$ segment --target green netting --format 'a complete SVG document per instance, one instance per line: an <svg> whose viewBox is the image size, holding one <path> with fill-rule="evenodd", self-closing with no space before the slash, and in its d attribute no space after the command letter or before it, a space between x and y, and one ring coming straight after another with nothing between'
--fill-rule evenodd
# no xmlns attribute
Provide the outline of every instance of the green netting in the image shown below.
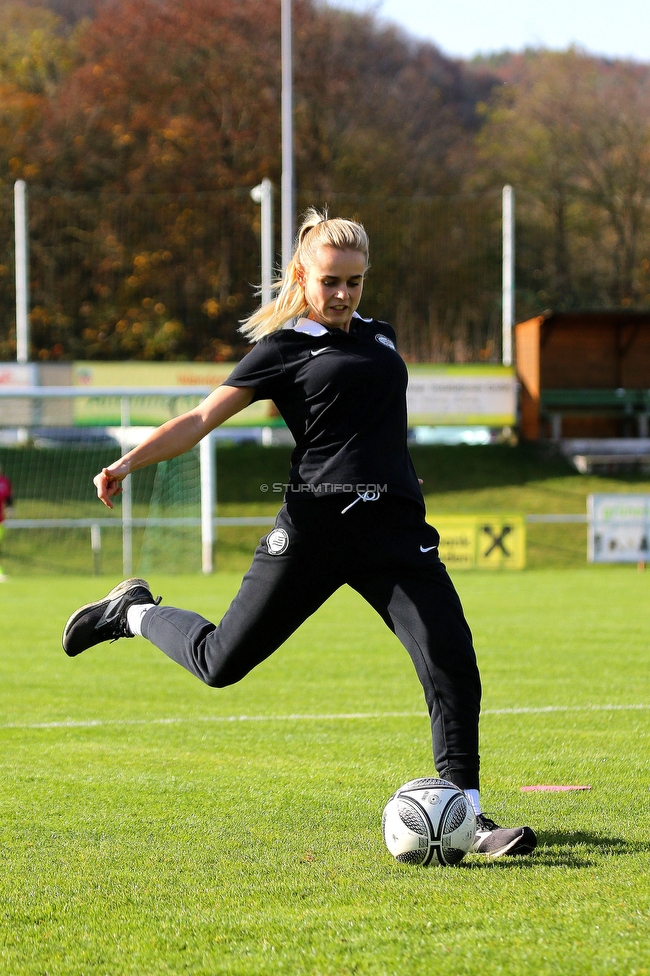
<svg viewBox="0 0 650 976"><path fill-rule="evenodd" d="M122 574L122 531L118 524L123 512L119 497L112 512L98 502L92 480L101 467L112 463L120 454L119 448L104 444L84 444L77 447L40 448L33 446L0 449L0 465L13 484L14 506L11 517L15 521L61 520L61 524L47 527L8 527L2 546L2 567L10 575L99 572L114 575ZM198 519L200 515L200 477L198 448L180 457L136 472L132 477L132 515L134 519ZM200 526L148 525L133 527L133 571L137 573L159 571L168 573L201 571L201 547ZM63 520L91 519L100 526L101 551L94 554L91 546L91 528L66 525Z"/></svg>
<svg viewBox="0 0 650 976"><path fill-rule="evenodd" d="M149 518L156 519L200 518L200 470L198 449L171 460L159 463L156 468L149 505ZM201 572L201 547L200 526L161 526L154 523L145 528L137 565L140 574L156 571L168 573Z"/></svg>

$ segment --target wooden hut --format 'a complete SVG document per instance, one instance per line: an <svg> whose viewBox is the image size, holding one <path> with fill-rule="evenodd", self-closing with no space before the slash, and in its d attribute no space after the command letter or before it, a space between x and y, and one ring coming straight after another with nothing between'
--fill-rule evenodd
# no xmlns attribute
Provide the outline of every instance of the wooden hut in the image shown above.
<svg viewBox="0 0 650 976"><path fill-rule="evenodd" d="M523 438L534 441L542 437L559 438L618 438L647 437L650 408L650 312L617 310L598 312L548 312L517 324L515 328L515 347L517 374L521 385L521 408L520 431Z"/></svg>

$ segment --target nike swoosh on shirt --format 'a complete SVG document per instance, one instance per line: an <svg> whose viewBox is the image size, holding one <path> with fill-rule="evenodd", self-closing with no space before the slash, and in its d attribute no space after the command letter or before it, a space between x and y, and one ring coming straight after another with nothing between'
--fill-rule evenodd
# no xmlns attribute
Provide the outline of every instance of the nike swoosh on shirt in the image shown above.
<svg viewBox="0 0 650 976"><path fill-rule="evenodd" d="M310 350L310 356L314 357L326 352L331 351L332 351L330 347L326 347L318 350Z"/></svg>
<svg viewBox="0 0 650 976"><path fill-rule="evenodd" d="M425 548L420 545L420 551L424 553L425 553L434 549L438 548L437 546L433 546Z"/></svg>

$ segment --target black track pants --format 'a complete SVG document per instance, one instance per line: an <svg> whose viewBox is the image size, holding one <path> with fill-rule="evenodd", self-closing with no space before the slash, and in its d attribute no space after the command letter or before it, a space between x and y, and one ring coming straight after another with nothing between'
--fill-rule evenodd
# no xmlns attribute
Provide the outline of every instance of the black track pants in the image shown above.
<svg viewBox="0 0 650 976"><path fill-rule="evenodd" d="M355 589L372 605L408 650L422 685L431 720L434 756L438 774L464 789L478 788L478 728L481 688L471 636L457 593L437 553L438 532L425 522L418 504L384 495L374 502L359 501L343 515L341 511L355 496L346 494L324 499L304 498L290 499L278 515L275 528L262 539L240 589L218 626L193 612L162 606L151 609L143 618L141 633L173 659L210 686L222 687L238 681L274 651L345 582Z"/></svg>

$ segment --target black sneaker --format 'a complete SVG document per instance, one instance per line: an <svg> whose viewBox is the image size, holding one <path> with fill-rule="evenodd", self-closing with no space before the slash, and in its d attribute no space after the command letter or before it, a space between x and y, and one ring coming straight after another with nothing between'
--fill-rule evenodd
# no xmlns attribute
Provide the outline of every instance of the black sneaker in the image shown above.
<svg viewBox="0 0 650 976"><path fill-rule="evenodd" d="M485 854L492 858L496 858L505 855L523 855L531 853L537 845L537 839L534 831L528 826L513 828L501 828L484 814L478 814L476 818L476 833L474 842L471 848L471 852Z"/></svg>
<svg viewBox="0 0 650 976"><path fill-rule="evenodd" d="M72 614L67 622L63 633L62 644L67 655L72 657L99 643L124 637L129 638L134 636L128 628L127 611L130 606L146 603L159 604L162 598L154 599L146 581L137 577L122 582L112 589L107 596L96 602L83 606Z"/></svg>

